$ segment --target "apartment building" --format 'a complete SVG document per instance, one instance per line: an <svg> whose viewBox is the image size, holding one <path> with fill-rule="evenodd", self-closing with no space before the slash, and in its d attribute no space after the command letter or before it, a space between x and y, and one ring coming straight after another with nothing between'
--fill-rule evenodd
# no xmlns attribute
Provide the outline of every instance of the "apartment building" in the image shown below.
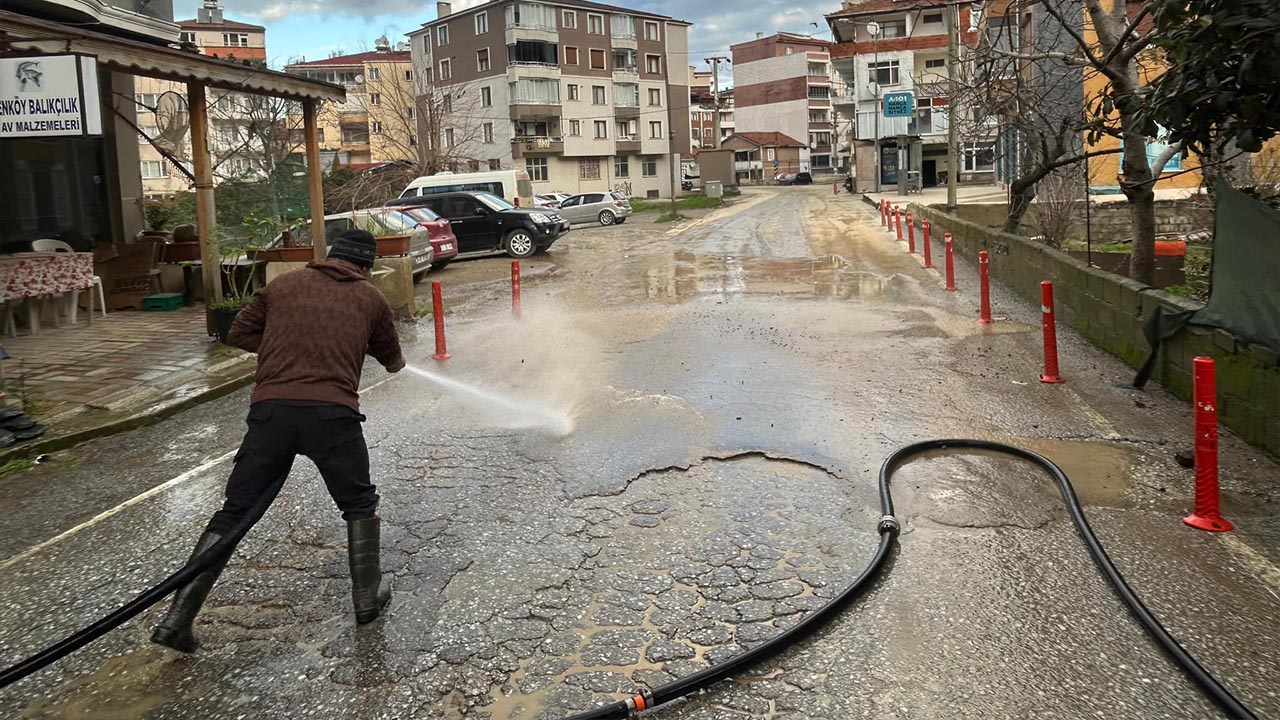
<svg viewBox="0 0 1280 720"><path fill-rule="evenodd" d="M393 48L386 37L376 39L374 51L292 63L284 69L288 73L342 85L346 88L347 96L345 103L324 108L319 115L319 140L323 167L336 165L361 169L373 165L396 161L417 162L419 157L417 103L418 88L411 55L405 42Z"/></svg>
<svg viewBox="0 0 1280 720"><path fill-rule="evenodd" d="M908 178L917 178L925 188L948 182L948 130L952 108L948 96L948 13L952 7L958 8L959 21L956 25L962 47L971 47L978 39L970 24L972 3L965 0L845 0L843 9L825 16L836 41L831 47L832 63L841 80L834 92L835 110L852 120L856 188L862 192L898 184L900 170L906 171ZM966 143L961 156L960 181L991 182L994 177L994 125L992 138Z"/></svg>
<svg viewBox="0 0 1280 720"><path fill-rule="evenodd" d="M719 144L715 133L716 107L717 98L719 103L720 129L719 140L726 138L734 133L736 126L733 114L734 101L732 88L713 88L713 73L709 70L701 71L690 65L690 119L693 154L696 155L697 150L717 148Z"/></svg>
<svg viewBox="0 0 1280 720"><path fill-rule="evenodd" d="M688 23L666 16L582 0L543 2L497 0L454 13L449 2L438 2L438 17L410 35L414 67L430 87L423 90L430 104L445 104L444 113L423 113L418 131L445 166L459 170L525 167L538 191L576 192L614 190L631 195L655 197L671 191L673 153L688 154L690 147L688 52ZM439 128L428 119L439 117Z"/></svg>
<svg viewBox="0 0 1280 720"><path fill-rule="evenodd" d="M243 127L263 113L251 107L247 96L220 90L211 90L208 99L213 105L209 114L211 137L215 152L215 181L252 176L261 169L260 155L252 150ZM197 18L178 21L180 42L207 56L266 63L266 27L226 19L218 0L206 0L197 11ZM185 83L140 76L135 81L135 100L138 128L151 139L165 134L167 149L190 169L189 162L191 155L189 133L174 142L167 139L174 121L185 123L185 113L156 114L160 99L165 93L176 93L184 105L168 107L185 107L187 89ZM147 139L139 136L140 171L145 196L155 197L189 189L190 181Z"/></svg>
<svg viewBox="0 0 1280 720"><path fill-rule="evenodd" d="M839 130L831 103L833 78L827 42L805 35L778 33L767 37L758 32L755 39L731 46L734 70L734 101L735 131L740 134L777 133L804 143L792 167L783 167L780 159L774 169L764 168L766 177L785 172L835 172L840 166L838 140Z"/></svg>

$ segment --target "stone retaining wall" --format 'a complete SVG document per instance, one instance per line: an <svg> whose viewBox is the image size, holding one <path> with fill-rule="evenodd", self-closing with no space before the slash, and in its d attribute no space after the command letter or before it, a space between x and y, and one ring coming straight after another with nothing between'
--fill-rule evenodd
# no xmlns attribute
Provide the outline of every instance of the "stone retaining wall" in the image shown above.
<svg viewBox="0 0 1280 720"><path fill-rule="evenodd" d="M1085 241L1087 233L1087 226L1091 226L1093 241L1099 244L1126 240L1132 237L1132 215L1128 202L1094 202L1087 217L1081 201L1074 213L1074 222L1069 232L1068 240ZM1209 208L1186 200L1163 200L1156 202L1156 226L1158 234L1185 234L1201 231L1212 231L1212 213ZM958 206L958 217L988 228L998 229L1003 227L1007 214L1007 206L1003 204L970 204ZM1026 213L1019 234L1030 237L1040 234L1038 223L1038 206L1033 203Z"/></svg>
<svg viewBox="0 0 1280 720"><path fill-rule="evenodd" d="M961 220L936 208L911 204L915 219L931 221L934 234L952 232L955 253L975 261L979 250L989 251L991 277L1038 305L1041 280L1054 281L1057 318L1101 348L1134 367L1139 367L1149 353L1142 326L1160 304L1176 311L1198 308L1202 304L1174 296L1126 278L1108 273L1033 241ZM1216 360L1219 415L1221 421L1248 442L1280 456L1280 360L1270 347L1243 342L1225 331L1189 326L1163 345L1153 377L1177 396L1190 399L1192 359L1205 354Z"/></svg>

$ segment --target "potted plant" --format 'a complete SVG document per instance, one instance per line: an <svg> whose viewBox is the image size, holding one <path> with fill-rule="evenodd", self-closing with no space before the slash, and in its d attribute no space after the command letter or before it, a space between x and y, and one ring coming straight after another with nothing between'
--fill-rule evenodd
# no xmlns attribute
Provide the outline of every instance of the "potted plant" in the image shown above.
<svg viewBox="0 0 1280 720"><path fill-rule="evenodd" d="M256 244L252 238L240 237L228 237L220 243L220 263L225 291L221 300L209 303L208 308L213 313L216 336L220 342L227 344L230 330L239 312L252 301L254 293L253 284L255 269L252 264L245 265L240 262L256 250Z"/></svg>
<svg viewBox="0 0 1280 720"><path fill-rule="evenodd" d="M376 257L387 257L408 255L411 248L410 234L398 234L392 230L376 223L370 223L370 229L375 238L377 244Z"/></svg>
<svg viewBox="0 0 1280 720"><path fill-rule="evenodd" d="M192 262L200 259L201 255L198 237L194 226L188 224L175 227L172 236L172 241L165 244L161 247L161 262L170 263Z"/></svg>

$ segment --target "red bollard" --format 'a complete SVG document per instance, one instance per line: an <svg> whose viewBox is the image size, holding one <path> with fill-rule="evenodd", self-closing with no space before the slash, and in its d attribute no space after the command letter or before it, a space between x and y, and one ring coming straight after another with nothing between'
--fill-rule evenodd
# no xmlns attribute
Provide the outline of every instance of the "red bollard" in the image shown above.
<svg viewBox="0 0 1280 720"><path fill-rule="evenodd" d="M839 185L838 181L833 181L833 195L838 195L839 193Z"/></svg>
<svg viewBox="0 0 1280 720"><path fill-rule="evenodd" d="M931 261L931 224L927 219L922 222L924 268L928 269L933 267Z"/></svg>
<svg viewBox="0 0 1280 720"><path fill-rule="evenodd" d="M910 212L906 213L908 236L908 245L909 253L913 254L916 252L915 239L915 231L913 214Z"/></svg>
<svg viewBox="0 0 1280 720"><path fill-rule="evenodd" d="M447 351L441 286L440 282L432 282L433 313L436 351L432 359L439 361L448 360L451 356Z"/></svg>
<svg viewBox="0 0 1280 720"><path fill-rule="evenodd" d="M1220 515L1218 447L1218 426L1216 400L1215 364L1212 358L1200 356L1193 359L1193 400L1195 408L1194 426L1195 436L1195 499L1193 513L1182 520L1191 527L1211 532L1225 532L1233 529L1233 524Z"/></svg>
<svg viewBox="0 0 1280 720"><path fill-rule="evenodd" d="M521 318L521 292L520 269L520 260L513 260L511 264L512 309L513 317L517 319Z"/></svg>
<svg viewBox="0 0 1280 720"><path fill-rule="evenodd" d="M953 292L957 290L955 282L953 251L952 233L944 233L945 265L945 291Z"/></svg>
<svg viewBox="0 0 1280 720"><path fill-rule="evenodd" d="M1042 281L1041 285L1043 342L1044 346L1044 372L1039 380L1044 383L1060 383L1065 382L1065 378L1061 377L1059 373L1056 337L1056 324L1054 306L1052 281Z"/></svg>
<svg viewBox="0 0 1280 720"><path fill-rule="evenodd" d="M989 294L990 290L989 265L989 256L988 252L984 250L979 252L980 298L980 324L995 324L992 317Z"/></svg>
<svg viewBox="0 0 1280 720"><path fill-rule="evenodd" d="M896 237L898 241L903 241L902 222L902 214L899 208L895 204L894 209L894 222L896 230Z"/></svg>
<svg viewBox="0 0 1280 720"><path fill-rule="evenodd" d="M882 227L887 228L888 226L888 216L887 201L882 199L880 202L880 207L881 223Z"/></svg>

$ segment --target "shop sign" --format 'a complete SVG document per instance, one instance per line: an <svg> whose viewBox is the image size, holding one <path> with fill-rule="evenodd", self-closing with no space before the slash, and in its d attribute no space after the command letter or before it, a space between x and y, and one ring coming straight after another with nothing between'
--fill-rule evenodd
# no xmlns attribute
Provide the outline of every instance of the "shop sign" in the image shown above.
<svg viewBox="0 0 1280 720"><path fill-rule="evenodd" d="M64 54L0 58L0 138L26 138L68 136L95 136L103 134L96 58L84 55Z"/></svg>

